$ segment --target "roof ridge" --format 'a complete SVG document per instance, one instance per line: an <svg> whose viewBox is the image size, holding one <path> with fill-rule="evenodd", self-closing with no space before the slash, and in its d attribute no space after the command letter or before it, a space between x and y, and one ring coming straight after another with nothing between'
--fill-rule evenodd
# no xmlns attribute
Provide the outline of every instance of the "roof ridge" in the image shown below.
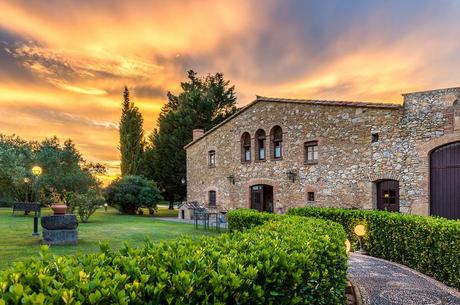
<svg viewBox="0 0 460 305"><path fill-rule="evenodd" d="M344 106L349 106L350 104L360 106L358 105L366 106L370 105L381 106L389 106L393 107L395 106L399 107L402 105L399 103L373 102L371 101L351 101L339 100L317 99L313 99L291 98L284 98L272 97L262 96L256 95L256 101L265 101L296 102L314 103L329 104L335 105L340 104L344 104Z"/></svg>

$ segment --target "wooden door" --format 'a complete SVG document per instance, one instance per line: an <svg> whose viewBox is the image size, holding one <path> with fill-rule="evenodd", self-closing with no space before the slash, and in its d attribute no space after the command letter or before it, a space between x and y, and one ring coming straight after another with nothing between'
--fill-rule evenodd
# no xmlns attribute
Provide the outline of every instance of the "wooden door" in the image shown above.
<svg viewBox="0 0 460 305"><path fill-rule="evenodd" d="M259 211L263 211L263 199L264 195L263 190L263 185L255 185L251 187L251 209L255 209Z"/></svg>
<svg viewBox="0 0 460 305"><path fill-rule="evenodd" d="M377 183L377 210L384 210L392 212L399 212L399 182L395 180L384 180Z"/></svg>
<svg viewBox="0 0 460 305"><path fill-rule="evenodd" d="M440 147L431 153L430 160L430 214L445 217L451 219L460 219L460 141Z"/></svg>

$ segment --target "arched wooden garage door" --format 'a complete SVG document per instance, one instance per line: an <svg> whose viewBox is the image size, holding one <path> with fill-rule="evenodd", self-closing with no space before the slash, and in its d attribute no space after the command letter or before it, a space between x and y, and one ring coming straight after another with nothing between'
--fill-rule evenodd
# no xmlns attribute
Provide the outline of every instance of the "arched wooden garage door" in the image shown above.
<svg viewBox="0 0 460 305"><path fill-rule="evenodd" d="M431 215L436 215L452 219L460 219L460 142L456 142L438 148L431 153L430 160L430 189L431 205L430 207Z"/></svg>

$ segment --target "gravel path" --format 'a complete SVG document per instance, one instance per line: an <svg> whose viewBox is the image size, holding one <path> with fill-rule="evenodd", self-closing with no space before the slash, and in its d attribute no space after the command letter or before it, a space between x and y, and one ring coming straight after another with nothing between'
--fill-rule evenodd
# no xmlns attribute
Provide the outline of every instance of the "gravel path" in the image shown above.
<svg viewBox="0 0 460 305"><path fill-rule="evenodd" d="M349 279L355 288L362 305L393 305L397 304L410 305L460 305L460 293L456 290L452 289L437 281L407 267L380 259L352 253L349 262Z"/></svg>

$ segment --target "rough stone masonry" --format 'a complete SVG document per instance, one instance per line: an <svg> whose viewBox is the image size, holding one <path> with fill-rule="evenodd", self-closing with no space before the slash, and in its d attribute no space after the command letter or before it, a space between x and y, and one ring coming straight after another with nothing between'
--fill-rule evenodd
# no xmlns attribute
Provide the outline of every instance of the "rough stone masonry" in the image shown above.
<svg viewBox="0 0 460 305"><path fill-rule="evenodd" d="M255 208L281 213L290 207L299 207L309 205L323 207L341 207L371 209L394 207L400 212L427 215L440 209L448 208L455 212L458 207L448 206L459 195L449 189L460 185L460 172L457 181L450 181L445 192L454 199L441 197L433 202L431 185L438 188L437 177L430 177L430 156L440 148L460 142L460 87L404 94L404 105L391 104L312 100L298 100L260 97L214 128L206 132L195 129L193 141L185 147L187 154L187 200L200 202L206 205L214 205L223 210L240 207ZM458 160L460 165L460 150L449 149ZM282 131L281 137L274 134L280 127ZM316 158L307 152L317 150ZM394 181L389 184L381 184L386 181Z"/></svg>

